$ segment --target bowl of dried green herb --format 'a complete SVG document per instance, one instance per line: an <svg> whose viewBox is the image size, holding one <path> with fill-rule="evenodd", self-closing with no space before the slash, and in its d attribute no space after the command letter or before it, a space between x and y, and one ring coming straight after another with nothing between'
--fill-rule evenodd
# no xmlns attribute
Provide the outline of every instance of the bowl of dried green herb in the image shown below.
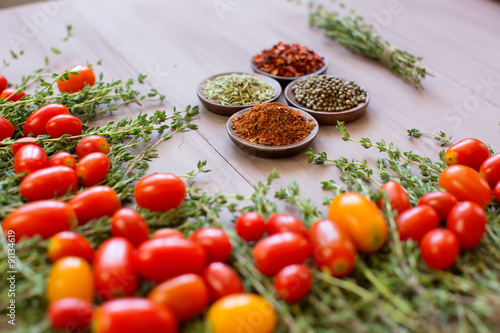
<svg viewBox="0 0 500 333"><path fill-rule="evenodd" d="M255 156L269 158L280 158L292 156L298 154L308 147L317 135L319 126L316 120L306 112L296 108L289 107L280 103L274 102L269 103L264 103L239 111L229 118L226 126L227 132L232 141L241 149Z"/></svg>
<svg viewBox="0 0 500 333"><path fill-rule="evenodd" d="M361 85L355 82L346 80L329 75L313 75L293 82L286 87L284 95L289 105L305 111L312 115L320 125L337 125L337 121L346 122L354 121L364 115L370 100L370 96L367 90Z"/></svg>
<svg viewBox="0 0 500 333"><path fill-rule="evenodd" d="M294 43L286 43L280 42L271 48L264 50L260 53L254 55L251 60L250 65L253 71L255 72L275 79L284 87L294 80L308 75L312 75L324 73L327 69L328 65L327 59L319 53L312 50L305 46Z"/></svg>
<svg viewBox="0 0 500 333"><path fill-rule="evenodd" d="M230 116L241 110L263 102L271 102L277 100L281 94L282 89L279 83L275 80L266 76L254 73L232 72L214 75L202 81L197 88L197 93L200 100L205 107L210 111L214 113L226 116Z"/></svg>

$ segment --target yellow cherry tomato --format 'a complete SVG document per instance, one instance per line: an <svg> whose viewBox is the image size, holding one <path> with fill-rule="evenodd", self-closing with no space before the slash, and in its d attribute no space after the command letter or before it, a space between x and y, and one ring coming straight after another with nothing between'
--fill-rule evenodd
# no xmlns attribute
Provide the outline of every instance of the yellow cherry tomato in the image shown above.
<svg viewBox="0 0 500 333"><path fill-rule="evenodd" d="M48 302L51 303L60 299L68 297L72 297L79 298L88 302L92 302L94 295L94 286L92 270L89 264L83 258L72 256L67 256L56 261L52 267L49 274L46 287L46 294Z"/></svg>
<svg viewBox="0 0 500 333"><path fill-rule="evenodd" d="M380 249L385 243L387 235L387 224L381 212L372 201L360 194L351 192L341 194L333 199L329 206L328 219L335 222L350 235L358 251L366 253L373 253Z"/></svg>
<svg viewBox="0 0 500 333"><path fill-rule="evenodd" d="M270 333L274 331L277 323L277 316L275 310L269 302L260 296L253 294L242 293L240 294L232 294L224 297L215 302L210 308L207 314L207 320L211 333L236 333L240 332L253 333Z"/></svg>

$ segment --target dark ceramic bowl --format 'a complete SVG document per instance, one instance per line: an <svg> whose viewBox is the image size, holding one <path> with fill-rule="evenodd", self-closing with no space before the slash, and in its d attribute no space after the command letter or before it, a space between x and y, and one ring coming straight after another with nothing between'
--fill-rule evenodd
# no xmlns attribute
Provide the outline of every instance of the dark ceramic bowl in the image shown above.
<svg viewBox="0 0 500 333"><path fill-rule="evenodd" d="M278 81L281 85L284 88L293 81L299 79L309 76L315 75L322 74L327 70L328 66L328 62L326 58L321 54L317 52L316 53L322 57L324 62L324 66L315 72L303 76L295 77L288 77L273 75L263 71L256 67L253 62L253 57L251 58L250 65L253 71L257 73L274 79Z"/></svg>
<svg viewBox="0 0 500 333"><path fill-rule="evenodd" d="M214 102L210 100L204 95L201 87L206 83L206 81L215 79L217 77L230 74L245 74L256 77L264 81L269 84L273 87L274 91L272 98L261 103L276 101L279 97L281 95L282 89L279 83L275 80L267 76L254 73L234 72L223 73L214 75L204 80L198 85L197 90L197 94L200 100L205 107L210 111L217 114L225 116L230 116L239 111L250 107L260 103L245 105L225 105Z"/></svg>
<svg viewBox="0 0 500 333"><path fill-rule="evenodd" d="M320 125L327 125L332 126L337 125L337 121L348 122L354 121L364 115L365 112L370 101L370 94L363 86L358 83L357 82L358 86L366 92L366 101L357 105L356 107L346 110L337 112L317 111L308 108L298 102L295 98L295 96L292 91L293 87L301 80L296 80L287 86L285 90L285 97L289 106L295 107L305 111L312 115L316 119Z"/></svg>
<svg viewBox="0 0 500 333"><path fill-rule="evenodd" d="M247 108L236 113L230 117L226 125L227 132L232 141L240 148L252 155L260 157L271 158L281 158L296 155L308 147L317 135L319 128L317 121L307 113L297 108L291 108L299 112L307 118L312 120L315 125L310 134L304 139L298 142L289 145L273 146L262 145L249 142L238 136L231 127L234 119L238 117L242 114L249 111L251 108Z"/></svg>

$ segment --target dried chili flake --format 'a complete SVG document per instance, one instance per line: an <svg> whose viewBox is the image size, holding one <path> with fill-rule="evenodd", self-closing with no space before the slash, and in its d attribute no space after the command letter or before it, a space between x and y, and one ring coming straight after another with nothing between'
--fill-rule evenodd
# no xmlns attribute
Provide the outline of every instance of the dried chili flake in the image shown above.
<svg viewBox="0 0 500 333"><path fill-rule="evenodd" d="M245 113L233 120L232 128L238 136L252 143L270 146L278 146L291 144L305 139L311 132L315 126L314 122L306 117L296 110L290 108L280 103L273 102L271 103L263 103L255 106Z"/></svg>
<svg viewBox="0 0 500 333"><path fill-rule="evenodd" d="M278 76L289 77L297 77L313 73L325 66L324 59L318 54L304 46L294 43L285 43L281 42L266 50L259 54L253 56L253 64L259 69L267 73Z"/></svg>

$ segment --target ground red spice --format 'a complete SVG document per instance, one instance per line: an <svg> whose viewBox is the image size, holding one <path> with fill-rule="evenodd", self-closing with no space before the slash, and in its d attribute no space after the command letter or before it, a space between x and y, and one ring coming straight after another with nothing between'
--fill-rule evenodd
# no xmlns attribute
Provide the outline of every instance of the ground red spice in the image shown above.
<svg viewBox="0 0 500 333"><path fill-rule="evenodd" d="M242 138L252 143L270 146L278 146L291 144L305 139L312 131L315 125L312 119L308 119L299 112L280 103L274 102L259 104L251 108L249 111L234 119L231 127L236 134Z"/></svg>
<svg viewBox="0 0 500 333"><path fill-rule="evenodd" d="M325 65L324 60L321 56L304 46L294 43L285 43L281 42L253 57L253 64L259 69L272 75L287 77L297 77L313 73L320 69Z"/></svg>

